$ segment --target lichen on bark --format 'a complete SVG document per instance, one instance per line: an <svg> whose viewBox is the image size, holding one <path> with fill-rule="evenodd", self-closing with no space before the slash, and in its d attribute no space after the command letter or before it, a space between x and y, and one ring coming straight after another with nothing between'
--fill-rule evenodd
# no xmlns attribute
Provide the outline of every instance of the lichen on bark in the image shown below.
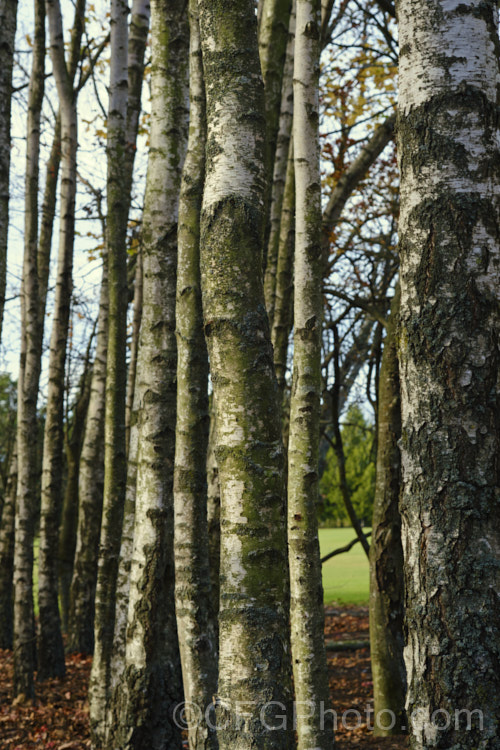
<svg viewBox="0 0 500 750"><path fill-rule="evenodd" d="M496 2L441 3L400 0L397 6L401 46L398 121L398 149L401 178L400 250L401 262L401 318L399 346L402 405L402 536L405 564L407 643L404 651L408 678L407 707L411 720L411 748L449 747L458 750L498 747L500 707L500 602L499 420L498 293L500 286L500 244L498 187L500 168L497 138L498 31ZM457 717L456 711L482 712L482 729L476 712L468 731L465 712ZM449 711L452 721L443 729L443 719L435 711Z"/></svg>
<svg viewBox="0 0 500 750"><path fill-rule="evenodd" d="M218 1L200 0L200 21L207 102L207 162L201 226L201 257L204 324L209 353L215 403L217 430L216 454L221 490L221 557L219 634L220 644L219 681L217 698L218 738L222 750L250 748L289 748L291 739L290 668L288 637L288 584L284 508L283 451L277 389L261 273L264 211L264 153L265 129L263 87L258 57L255 8L252 0ZM285 713L288 721L285 729L276 715Z"/></svg>

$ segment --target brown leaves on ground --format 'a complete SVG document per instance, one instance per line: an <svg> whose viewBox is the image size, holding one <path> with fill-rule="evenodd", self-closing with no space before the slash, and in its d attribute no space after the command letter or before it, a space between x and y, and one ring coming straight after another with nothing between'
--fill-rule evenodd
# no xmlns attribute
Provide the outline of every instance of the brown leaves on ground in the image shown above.
<svg viewBox="0 0 500 750"><path fill-rule="evenodd" d="M34 704L12 704L12 652L0 650L0 749L5 750L86 750L90 749L87 691L91 659L77 654L69 655L66 660L67 674L65 680L55 679L36 684L37 699ZM373 701L369 649L361 649L353 651L328 652L331 703L337 715L336 749L341 750L403 750L408 747L406 738L375 738L368 726L372 718ZM368 613L366 608L345 607L330 607L326 610L325 637L331 641L368 640Z"/></svg>
<svg viewBox="0 0 500 750"><path fill-rule="evenodd" d="M331 703L336 712L336 750L403 750L408 747L407 737L382 738L374 737L369 726L373 727L373 688L369 648L340 652L328 651L329 681ZM325 638L330 641L365 641L369 639L369 621L367 608L339 606L327 607L325 614Z"/></svg>
<svg viewBox="0 0 500 750"><path fill-rule="evenodd" d="M87 696L87 689L90 670L91 658L76 654L69 655L66 659L67 673L65 679L54 679L36 683L36 701L32 703L12 702L12 683L13 659L11 651L0 650L0 749L5 750L86 750L90 747Z"/></svg>

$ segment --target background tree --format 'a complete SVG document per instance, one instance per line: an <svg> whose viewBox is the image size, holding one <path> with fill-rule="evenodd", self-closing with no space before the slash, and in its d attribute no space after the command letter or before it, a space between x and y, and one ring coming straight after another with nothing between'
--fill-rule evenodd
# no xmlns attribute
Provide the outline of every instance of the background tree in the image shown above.
<svg viewBox="0 0 500 750"><path fill-rule="evenodd" d="M85 0L77 2L68 62L65 58L62 15L59 0L48 0L47 5L52 66L57 87L61 117L61 216L60 220L58 265L50 346L49 373L42 470L40 535L38 567L39 638L38 679L64 675L65 670L64 651L58 602L57 549L59 522L63 500L62 477L63 473L64 399L66 356L71 298L75 224L75 203L77 178L76 165L78 143L76 97L73 84L80 58L80 45L84 29Z"/></svg>
<svg viewBox="0 0 500 750"><path fill-rule="evenodd" d="M28 98L28 127L26 159L25 223L24 254L21 305L21 352L18 388L17 453L18 467L15 518L14 577L14 692L16 697L31 698L35 695L33 677L35 649L35 639L32 583L35 516L37 508L37 470L36 443L32 436L37 434L37 404L43 334L43 319L40 315L40 306L37 258L39 149L40 143L40 121L44 90L45 26L45 9L43 0L35 0L35 23L34 48Z"/></svg>
<svg viewBox="0 0 500 750"><path fill-rule="evenodd" d="M0 11L0 94L4 103L0 116L0 130L2 134L0 142L0 342L2 338L2 328L6 288L7 264L7 251L9 216L10 174L11 142L11 117L12 81L18 0L10 0L2 4Z"/></svg>
<svg viewBox="0 0 500 750"><path fill-rule="evenodd" d="M373 450L373 427L357 404L352 404L346 411L341 424L342 440L345 458L346 477L348 489L357 516L364 521L364 525L369 525L373 512L375 485L375 468ZM322 501L318 511L321 524L328 526L339 526L350 525L349 517L345 507L340 484L338 463L333 449L331 445L325 457L325 464L320 483L320 490Z"/></svg>

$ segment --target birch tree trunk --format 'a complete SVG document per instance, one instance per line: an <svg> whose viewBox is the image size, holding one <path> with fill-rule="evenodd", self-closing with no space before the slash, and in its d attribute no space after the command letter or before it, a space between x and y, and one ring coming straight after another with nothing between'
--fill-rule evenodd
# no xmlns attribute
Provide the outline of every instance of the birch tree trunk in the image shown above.
<svg viewBox="0 0 500 750"><path fill-rule="evenodd" d="M130 583L130 572L133 553L137 480L137 469L139 430L138 420L140 411L141 395L137 386L131 413L130 435L127 459L127 482L118 574L116 592L115 624L111 662L110 712L107 725L111 727L116 720L113 715L117 706L119 712L123 676L125 669L125 653ZM140 369L139 361L136 366Z"/></svg>
<svg viewBox="0 0 500 750"><path fill-rule="evenodd" d="M90 390L92 375L92 369L89 361L90 347L89 343L86 362L80 385L78 396L74 405L71 423L67 428L65 439L65 451L67 472L58 542L59 558L58 572L59 576L59 591L63 632L67 632L71 583L72 577L77 532L79 499L78 494L78 483L80 458L84 435L86 418L90 396Z"/></svg>
<svg viewBox="0 0 500 750"><path fill-rule="evenodd" d="M404 583L403 570L403 555L401 543L401 522L399 510L399 497L401 486L401 463L398 442L401 436L401 414L400 391L397 351L397 331L400 293L398 285L392 305L391 313L388 321L379 379L376 483L370 552L370 625L371 665L373 677L375 719L374 732L376 736L388 736L401 733L406 723L404 708L406 689L406 677L403 656Z"/></svg>
<svg viewBox="0 0 500 750"><path fill-rule="evenodd" d="M271 329L274 323L274 313L276 302L277 268L280 245L280 231L289 160L293 113L293 76L295 29L295 0L293 0L289 23L288 38L283 75L279 122L272 180L270 209L269 228L269 234L264 281L264 288L266 307L269 317Z"/></svg>
<svg viewBox="0 0 500 750"><path fill-rule="evenodd" d="M140 246L137 252L134 285L133 316L129 366L127 382L126 411L126 434L127 456L128 456L130 449L132 416L134 410L134 406L139 340L142 315L143 297L143 271L142 250ZM129 470L127 460L127 475Z"/></svg>
<svg viewBox="0 0 500 750"><path fill-rule="evenodd" d="M109 301L107 260L105 255L103 259L103 267L99 305L98 328L88 407L82 449L80 455L78 485L79 498L77 536L70 593L67 650L81 653L92 653L94 645L94 606L99 538L101 523L104 471L103 449L104 445L104 423Z"/></svg>
<svg viewBox="0 0 500 750"><path fill-rule="evenodd" d="M261 8L258 37L260 62L264 84L266 128L265 153L265 172L266 176L265 191L266 218L265 235L266 241L269 234L268 215L270 206L277 139L280 121L280 110L282 99L282 86L285 64L292 0L261 0L259 4ZM268 250L265 244L264 253Z"/></svg>
<svg viewBox="0 0 500 750"><path fill-rule="evenodd" d="M497 142L499 51L496 2L428 3L400 0L398 7L400 39L400 86L398 116L398 153L401 175L400 253L401 259L401 325L399 348L402 407L402 537L405 565L407 643L405 657L408 679L407 709L410 715L410 748L449 747L458 750L498 747L500 731L500 507L498 502L500 441L499 400L499 335L500 243L498 190L500 161ZM474 711L469 728L465 711Z"/></svg>
<svg viewBox="0 0 500 750"><path fill-rule="evenodd" d="M180 731L174 720L174 708L183 699L175 617L173 535L173 486L176 398L175 284L177 257L177 217L181 173L187 141L188 107L188 58L189 36L187 9L184 0L156 0L152 4L152 78L151 82L152 104L150 146L143 225L143 306L136 387L140 395L135 526L131 567L125 666L121 690L114 696L108 746L127 749L181 747Z"/></svg>
<svg viewBox="0 0 500 750"><path fill-rule="evenodd" d="M224 750L240 750L250 748L290 748L290 665L288 647L288 586L284 505L283 446L269 325L265 309L261 268L264 213L264 150L265 130L263 92L257 48L256 19L253 0L213 2L200 0L200 21L207 101L207 163L201 227L201 261L204 323L209 352L217 422L217 458L221 491L220 663L217 708L219 746ZM285 714L285 721L276 717Z"/></svg>
<svg viewBox="0 0 500 750"><path fill-rule="evenodd" d="M0 649L11 649L13 644L13 575L14 553L15 511L17 483L17 447L15 447L10 464L2 515L2 522L0 528Z"/></svg>
<svg viewBox="0 0 500 750"><path fill-rule="evenodd" d="M33 671L34 667L35 642L32 581L34 528L37 502L37 446L33 436L37 434L37 402L43 332L43 324L40 317L37 258L39 150L40 144L40 121L44 90L45 24L45 9L43 0L35 0L35 29L32 67L28 97L28 116L26 158L25 221L25 238L21 303L21 352L18 385L18 411L17 434L18 478L15 517L14 580L14 693L16 697L31 699L34 695Z"/></svg>
<svg viewBox="0 0 500 750"><path fill-rule="evenodd" d="M94 646L94 620L98 549L102 510L104 469L102 454L104 438L104 416L106 396L106 380L109 298L107 256L103 264L103 278L101 290L98 336L88 417L81 459L79 484L81 497L80 501L75 566L71 589L70 606L69 646L71 650L92 653ZM122 186L122 197L126 204L123 210L128 217L130 204L138 125L140 112L145 50L149 26L150 9L147 0L134 0L128 41L128 90L126 136L126 146L122 156L124 171ZM135 370L135 343L140 323L140 294L142 285L140 259L137 259L139 271L136 277L136 292L131 359L127 384L127 404L129 391ZM126 430L130 425L130 413L126 410ZM126 433L126 450L128 451L129 437ZM128 461L127 475L131 465Z"/></svg>
<svg viewBox="0 0 500 750"><path fill-rule="evenodd" d="M324 620L317 518L320 402L321 389L322 281L321 234L321 187L319 161L318 103L320 0L297 0L294 76L294 116L293 133L296 201L294 325L294 351L288 451L288 538L291 590L291 642L297 717L298 750L329 748L333 747L333 729L330 714L324 713L329 704L328 676L324 638Z"/></svg>
<svg viewBox="0 0 500 750"><path fill-rule="evenodd" d="M295 180L293 146L293 142L290 142L289 153L280 223L275 286L271 293L274 307L272 319L272 340L277 380L282 404L286 381L288 342L293 320L293 274L295 239ZM266 268L266 280L268 269Z"/></svg>
<svg viewBox="0 0 500 750"><path fill-rule="evenodd" d="M177 351L177 416L175 446L174 496L175 526L175 597L185 701L202 708L201 721L199 711L192 711L188 716L190 750L206 750L217 747L215 731L204 720L204 709L210 705L216 688L217 670L216 646L211 591L207 519L207 474L205 464L207 455L209 422L208 403L208 359L203 330L200 269L200 213L202 201L205 163L206 123L205 98L199 29L198 0L190 0L190 114L188 148L182 176L179 211L176 313Z"/></svg>
<svg viewBox="0 0 500 750"><path fill-rule="evenodd" d="M59 521L62 505L63 449L63 417L66 355L72 287L72 275L75 221L77 133L76 99L65 58L61 8L58 0L47 0L46 4L50 35L51 60L59 98L61 117L61 176L59 253L49 360L49 375L42 469L40 538L38 572L39 633L38 679L63 676L66 671L58 601L57 549ZM83 31L82 18L85 12L85 0L79 0L75 17L82 28L76 44L78 49Z"/></svg>
<svg viewBox="0 0 500 750"><path fill-rule="evenodd" d="M104 476L103 509L95 602L94 654L89 689L90 724L92 740L99 747L104 740L110 680L110 669L115 617L115 596L124 507L126 479L126 443L125 420L126 378L126 319L128 302L126 236L129 198L123 188L126 177L125 155L128 84L127 58L128 28L127 22L128 6L126 0L111 0L111 56L107 146L107 216L106 241L109 281L109 318L106 378Z"/></svg>
<svg viewBox="0 0 500 750"><path fill-rule="evenodd" d="M0 113L0 253L0 342L2 338L2 328L5 299L7 263L7 246L9 215L10 178L11 124L12 77L18 1L14 0L5 0L0 9L0 96L3 103Z"/></svg>
<svg viewBox="0 0 500 750"><path fill-rule="evenodd" d="M214 400L212 395L210 410L210 423L206 463L207 471L207 517L209 552L209 558L213 624L216 642L216 651L218 655L218 626L220 582L220 508L221 504L218 465L215 457L216 439L216 421Z"/></svg>

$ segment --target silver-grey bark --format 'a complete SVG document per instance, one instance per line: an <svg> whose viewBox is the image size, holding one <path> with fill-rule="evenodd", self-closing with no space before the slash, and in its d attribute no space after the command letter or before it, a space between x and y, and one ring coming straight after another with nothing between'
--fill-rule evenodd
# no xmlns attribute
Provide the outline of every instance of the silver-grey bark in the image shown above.
<svg viewBox="0 0 500 750"><path fill-rule="evenodd" d="M11 124L12 78L18 2L14 0L5 0L0 7L0 94L2 105L0 112L0 271L0 342L2 338L2 326L5 301L7 262L7 246L9 215L10 180Z"/></svg>
<svg viewBox="0 0 500 750"><path fill-rule="evenodd" d="M139 396L138 451L135 520L125 652L125 668L120 689L114 692L110 713L109 746L127 749L181 747L180 731L174 720L174 706L182 700L181 674L175 617L173 533L173 486L176 398L175 286L177 257L177 226L180 179L187 141L188 101L188 57L189 35L187 8L183 0L155 0L151 5L152 105L150 145L143 225L143 306L136 387Z"/></svg>
<svg viewBox="0 0 500 750"><path fill-rule="evenodd" d="M296 35L295 40L293 141L296 202L294 272L294 344L288 451L288 535L291 599L290 604L291 644L295 697L298 705L296 730L299 750L327 750L333 746L333 720L325 710L329 702L328 674L324 638L324 619L317 514L321 384L321 352L323 312L321 238L321 183L319 157L319 58L320 0L296 0Z"/></svg>
<svg viewBox="0 0 500 750"><path fill-rule="evenodd" d="M45 21L45 8L43 0L35 0L35 28L32 67L28 96L28 114L26 156L25 224L23 272L21 295L21 348L18 384L18 407L17 440L18 475L15 517L14 580L14 693L16 697L31 699L35 695L33 678L35 646L33 599L33 552L35 517L37 505L37 446L33 436L37 434L37 404L43 334L43 319L40 312L37 254L39 162L41 109L44 95Z"/></svg>
<svg viewBox="0 0 500 750"><path fill-rule="evenodd" d="M190 0L190 59L189 72L190 114L188 147L182 175L179 210L176 316L177 355L177 415L175 447L174 494L175 528L174 548L175 564L175 589L176 611L185 700L191 704L206 708L211 703L217 680L217 651L212 604L207 517L207 474L205 465L207 454L209 422L208 405L208 359L203 329L200 269L200 214L203 191L206 136L205 101L197 0ZM204 719L203 712L193 711L188 717L189 746L191 750L206 750L217 747L216 733Z"/></svg>
<svg viewBox="0 0 500 750"><path fill-rule="evenodd" d="M499 43L497 2L432 3L400 0L398 7L400 50L398 122L398 156L401 175L401 207L399 227L401 270L401 315L399 346L402 411L402 539L405 563L407 708L410 718L410 748L444 747L465 750L498 748L500 733L500 493L499 346L500 236L498 114ZM467 711L475 711L467 729Z"/></svg>
<svg viewBox="0 0 500 750"><path fill-rule="evenodd" d="M276 719L278 711L291 719L290 670L288 630L288 585L284 504L284 461L277 388L261 272L264 216L264 154L265 128L263 88L257 49L257 23L253 0L200 0L200 21L207 102L207 162L201 226L201 257L203 312L214 393L217 428L216 454L221 490L221 556L219 634L220 658L217 706L219 745L224 750L289 748L291 721L286 728ZM270 700L277 701L286 708L280 711Z"/></svg>
<svg viewBox="0 0 500 750"><path fill-rule="evenodd" d="M49 377L42 466L40 535L38 570L39 631L38 636L38 679L65 675L64 651L58 602L57 546L60 515L62 507L63 449L63 420L66 355L72 286L72 275L75 223L77 130L76 97L73 88L73 82L65 55L61 9L59 0L47 0L46 5L50 37L51 61L59 99L61 123L61 164L59 250L49 358ZM79 0L75 10L76 35L71 41L78 51L83 32L83 20L85 12L85 0Z"/></svg>

